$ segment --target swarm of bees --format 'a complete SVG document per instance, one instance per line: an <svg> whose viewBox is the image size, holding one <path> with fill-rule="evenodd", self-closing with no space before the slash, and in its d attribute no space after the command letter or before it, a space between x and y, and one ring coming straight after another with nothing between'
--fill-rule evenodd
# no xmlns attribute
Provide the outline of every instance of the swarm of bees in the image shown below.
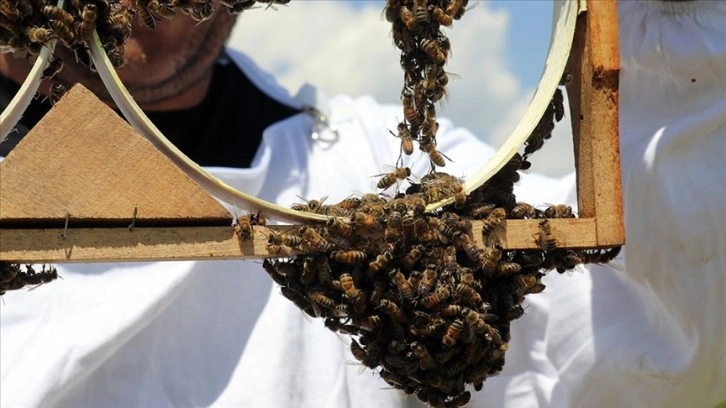
<svg viewBox="0 0 726 408"><path fill-rule="evenodd" d="M154 28L159 20L173 18L178 10L197 21L202 21L211 17L215 10L215 4L221 4L231 13L235 14L252 8L258 3L271 7L275 4L287 4L291 0L137 0L134 6L128 6L117 0L67 0L63 8L57 7L55 0L0 0L0 52L14 52L18 55L37 56L43 45L47 45L53 40L73 50L77 60L91 69L94 69L88 53L88 43L91 39L93 29L97 30L101 43L111 62L117 68L125 65L124 44L131 34L133 18L138 18L139 24L149 28ZM63 68L63 62L59 57L55 57L43 74L43 78L51 78Z"/></svg>
<svg viewBox="0 0 726 408"><path fill-rule="evenodd" d="M26 286L36 286L53 281L59 277L55 268L50 265L43 265L41 271L36 271L32 265L25 265L25 270L23 271L20 265L7 262L0 262L0 296L4 295L7 291L20 289Z"/></svg>
<svg viewBox="0 0 726 408"><path fill-rule="evenodd" d="M308 315L324 319L326 328L350 337L351 354L364 366L374 370L390 385L434 407L455 407L468 403L472 390L480 391L485 380L501 371L510 339L510 323L525 313L522 303L525 295L542 292L545 288L540 278L549 270L567 271L582 263L607 263L618 254L619 248L607 250L577 250L558 248L548 218L575 218L571 207L555 204L542 210L516 200L511 188L528 162L518 153L494 178L468 196L463 195L460 180L445 173L431 172L398 196L389 199L375 193L348 198L336 204L325 205L325 200L309 200L294 207L300 210L331 215L326 225L293 227L285 233L271 234L268 238L268 251L279 259L264 260L263 268L280 287L282 294ZM534 251L504 250L497 237L506 219L540 219L540 232L533 238L541 249ZM436 213L426 213L425 205L452 195L462 197ZM485 245L482 249L475 245L474 234L482 234ZM473 231L472 220L483 220L481 231Z"/></svg>
<svg viewBox="0 0 726 408"><path fill-rule="evenodd" d="M435 104L443 99L447 94L446 87L450 78L443 68L451 51L451 44L445 34L440 30L441 26L449 27L465 13L468 0L388 0L383 13L387 21L392 24L392 35L395 46L401 50L400 62L404 72L404 85L401 92L404 120L398 124L396 133L390 132L401 141L401 154L410 155L414 152L414 142L418 143L419 148L428 155L432 168L445 166L447 157L437 149L436 138L438 127ZM398 163L402 162L401 155Z"/></svg>

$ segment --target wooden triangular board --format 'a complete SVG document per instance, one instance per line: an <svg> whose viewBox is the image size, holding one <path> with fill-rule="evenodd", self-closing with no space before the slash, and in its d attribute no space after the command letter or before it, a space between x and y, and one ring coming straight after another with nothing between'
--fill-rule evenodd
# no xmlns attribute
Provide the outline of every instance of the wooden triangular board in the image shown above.
<svg viewBox="0 0 726 408"><path fill-rule="evenodd" d="M75 85L8 155L0 165L0 222L7 224L30 222L65 220L67 213L73 221L128 223L137 208L137 221L152 221L176 225L205 224L219 225L232 219L228 211L195 183L113 111L82 85Z"/></svg>

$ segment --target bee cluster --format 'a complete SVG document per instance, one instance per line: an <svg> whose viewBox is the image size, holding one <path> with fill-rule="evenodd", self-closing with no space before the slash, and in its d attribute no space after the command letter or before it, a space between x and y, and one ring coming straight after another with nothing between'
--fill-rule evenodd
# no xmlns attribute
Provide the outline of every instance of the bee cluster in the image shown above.
<svg viewBox="0 0 726 408"><path fill-rule="evenodd" d="M92 32L96 29L104 49L113 65L118 68L125 64L124 45L131 33L133 19L137 17L140 24L149 28L154 28L158 20L174 18L177 9L197 21L202 21L210 17L215 12L215 3L221 4L231 13L235 14L252 8L257 3L265 4L269 7L275 4L287 4L291 0L137 0L134 7L125 5L118 0L68 0L62 8L56 6L56 2L51 0L0 0L0 52L14 51L20 54L36 56L43 46L55 40L74 51L78 61L93 69L89 56L87 43L91 40ZM44 73L44 77L51 77L61 69L64 63L56 56Z"/></svg>
<svg viewBox="0 0 726 408"><path fill-rule="evenodd" d="M398 124L395 136L401 139L401 152L410 156L414 149L413 143L417 142L420 149L427 154L433 167L445 167L445 156L436 149L436 134L438 127L435 104L445 97L448 75L444 70L451 48L450 41L441 30L441 26L451 26L454 20L460 19L466 10L467 0L388 0L384 12L386 20L392 24L392 35L395 46L401 50L400 62L404 72L404 85L401 93L404 121Z"/></svg>
<svg viewBox="0 0 726 408"><path fill-rule="evenodd" d="M35 285L39 285L50 282L58 278L57 270L52 265L43 265L41 271L36 271L32 265L25 265L25 271L21 270L21 265L7 262L0 262L0 296L4 295L6 291L20 289L26 286Z"/></svg>
<svg viewBox="0 0 726 408"><path fill-rule="evenodd" d="M480 391L486 378L501 371L510 336L510 323L524 314L522 304L525 295L541 292L545 287L540 278L549 269L565 271L585 262L609 262L618 250L582 250L558 249L547 218L574 218L571 207L560 205L541 210L524 203L517 203L511 188L526 160L518 153L495 177L467 197L462 192L460 180L445 173L432 172L394 198L387 199L375 194L352 197L334 205L325 205L323 200L311 200L294 208L332 216L325 226L305 226L269 236L268 252L285 258L263 261L264 269L281 288L281 293L307 314L322 318L329 330L351 336L351 353L363 365L378 372L387 383L433 406L460 406L467 403L471 395L467 384ZM540 232L534 238L541 249L534 251L504 250L496 237L507 219L540 219ZM451 196L457 197L454 203L435 213L426 213L426 205ZM476 247L474 233L483 234L484 248ZM472 220L482 220L481 231L473 231Z"/></svg>

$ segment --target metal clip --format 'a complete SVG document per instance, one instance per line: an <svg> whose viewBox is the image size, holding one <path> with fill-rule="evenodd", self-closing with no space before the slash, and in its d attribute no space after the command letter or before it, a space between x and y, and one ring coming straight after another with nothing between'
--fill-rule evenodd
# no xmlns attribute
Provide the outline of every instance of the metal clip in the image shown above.
<svg viewBox="0 0 726 408"><path fill-rule="evenodd" d="M314 107L305 105L307 106L303 106L302 111L313 118L315 122L312 128L311 137L313 140L332 145L339 140L339 131L331 126L326 115ZM324 135L328 133L332 134L329 138ZM325 132L327 130L330 132Z"/></svg>

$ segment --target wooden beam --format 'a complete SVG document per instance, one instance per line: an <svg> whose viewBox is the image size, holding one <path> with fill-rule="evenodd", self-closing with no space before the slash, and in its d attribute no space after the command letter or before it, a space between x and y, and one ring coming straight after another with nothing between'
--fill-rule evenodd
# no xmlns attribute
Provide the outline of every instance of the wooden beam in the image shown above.
<svg viewBox="0 0 726 408"><path fill-rule="evenodd" d="M257 259L284 256L284 254L271 254L267 249L267 239L271 232L290 232L295 226L284 226L254 227L255 234L252 240L242 241L235 235L232 226L183 227L135 228L132 232L127 228L69 228L64 239L62 228L37 229L26 228L0 229L0 260L20 263L43 262L61 263L70 262L107 262L120 261ZM595 219L551 219L550 222L559 247L578 248L596 247ZM498 236L505 249L538 249L539 220L508 220L503 231ZM481 248L485 245L481 232L482 221L476 221L473 226L476 244Z"/></svg>
<svg viewBox="0 0 726 408"><path fill-rule="evenodd" d="M581 217L592 217L596 219L597 241L598 246L609 246L622 245L625 240L623 218L619 147L618 98L619 74L620 69L616 2L612 0L588 0L588 10L578 17L573 47L567 69L573 76L571 83L567 87L570 105L577 174L578 200L578 212Z"/></svg>

